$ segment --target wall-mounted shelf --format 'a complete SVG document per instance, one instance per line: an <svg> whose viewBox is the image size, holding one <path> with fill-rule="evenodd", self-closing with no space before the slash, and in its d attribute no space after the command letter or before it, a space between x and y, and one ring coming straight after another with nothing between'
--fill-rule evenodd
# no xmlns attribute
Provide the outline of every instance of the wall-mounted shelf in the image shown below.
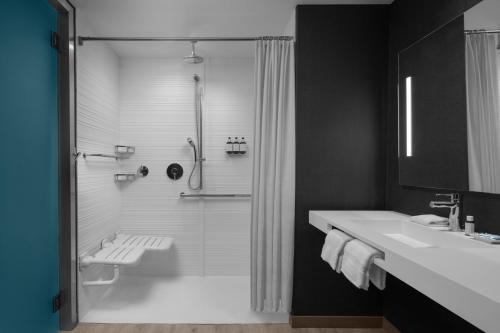
<svg viewBox="0 0 500 333"><path fill-rule="evenodd" d="M246 154L248 152L246 151L226 151L226 153L230 156L241 156Z"/></svg>
<svg viewBox="0 0 500 333"><path fill-rule="evenodd" d="M149 170L146 166L142 165L141 165L137 171L136 173L118 173L114 175L115 181L120 182L134 181L137 177L145 177L149 174Z"/></svg>
<svg viewBox="0 0 500 333"><path fill-rule="evenodd" d="M135 147L131 146L117 145L115 145L115 154L121 158L126 158L135 153Z"/></svg>
<svg viewBox="0 0 500 333"><path fill-rule="evenodd" d="M127 182L135 180L137 176L137 174L133 173L118 173L114 175L114 177L116 182Z"/></svg>

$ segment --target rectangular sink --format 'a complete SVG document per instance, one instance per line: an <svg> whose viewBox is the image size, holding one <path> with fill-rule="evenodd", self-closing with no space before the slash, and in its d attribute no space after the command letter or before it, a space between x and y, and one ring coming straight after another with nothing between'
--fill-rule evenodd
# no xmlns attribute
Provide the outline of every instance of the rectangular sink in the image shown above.
<svg viewBox="0 0 500 333"><path fill-rule="evenodd" d="M408 219L391 220L387 219L373 219L368 221L360 219L352 219L351 222L361 227L372 230L374 233L383 235L413 248L451 248L455 249L466 248L485 248L489 245L469 238L460 233L441 230L425 226L412 222Z"/></svg>
<svg viewBox="0 0 500 333"><path fill-rule="evenodd" d="M420 241L400 233L395 233L393 234L387 233L383 235L405 244L414 248L428 248L433 247L433 245Z"/></svg>

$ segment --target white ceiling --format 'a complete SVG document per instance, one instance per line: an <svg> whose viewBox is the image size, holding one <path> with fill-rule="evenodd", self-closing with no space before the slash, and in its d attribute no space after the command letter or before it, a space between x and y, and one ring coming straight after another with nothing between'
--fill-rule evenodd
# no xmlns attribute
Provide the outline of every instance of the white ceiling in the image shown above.
<svg viewBox="0 0 500 333"><path fill-rule="evenodd" d="M238 37L292 34L294 9L297 4L388 4L393 0L75 0L79 15L91 28L94 34L101 36L124 36L148 37L157 36L161 37L224 36ZM178 42L157 42L153 43L137 42L115 42L110 44L117 54L122 57L178 57L189 53L190 44ZM211 57L253 57L253 43L249 42L227 43L201 42L196 46L201 55Z"/></svg>
<svg viewBox="0 0 500 333"><path fill-rule="evenodd" d="M500 28L500 1L496 0L484 0L467 11L464 15L465 25L465 29L496 29Z"/></svg>

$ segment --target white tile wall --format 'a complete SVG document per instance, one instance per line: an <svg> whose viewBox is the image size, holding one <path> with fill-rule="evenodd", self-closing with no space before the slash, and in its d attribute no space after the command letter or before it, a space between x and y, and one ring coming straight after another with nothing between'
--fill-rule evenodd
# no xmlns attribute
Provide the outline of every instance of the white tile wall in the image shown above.
<svg viewBox="0 0 500 333"><path fill-rule="evenodd" d="M195 136L194 113L194 88L193 73L200 73L204 89L204 143L206 161L204 173L205 193L250 193L251 181L251 155L234 157L228 157L223 150L228 136L245 136L251 143L253 131L253 58L243 59L207 59L203 65L186 65L179 59L125 59L120 62L120 143L135 145L137 153L123 163L123 168L135 171L141 163L149 167L150 173L147 177L122 187L121 229L126 232L166 235L175 238L175 248L167 254L147 254L139 266L125 271L130 274L243 275L249 275L250 200L213 200L179 199L178 195L182 191L188 192L187 181L193 162L191 149L185 138ZM178 181L171 181L165 174L167 166L175 161L184 167L184 176Z"/></svg>
<svg viewBox="0 0 500 333"><path fill-rule="evenodd" d="M89 43L78 49L77 76L77 147L79 151L93 153L112 153L114 145L119 144L119 94L118 90L119 66L119 59L111 49L104 43ZM119 164L112 159L92 158L84 159L80 157L78 161L78 253L82 254L100 243L102 239L117 231L119 226L121 192L113 180L114 173L119 169ZM79 286L80 314L82 318L88 311L100 298L104 288L83 288ZM108 273L101 267L91 267L80 274L79 281L100 277ZM84 21L79 18L79 33L92 35Z"/></svg>

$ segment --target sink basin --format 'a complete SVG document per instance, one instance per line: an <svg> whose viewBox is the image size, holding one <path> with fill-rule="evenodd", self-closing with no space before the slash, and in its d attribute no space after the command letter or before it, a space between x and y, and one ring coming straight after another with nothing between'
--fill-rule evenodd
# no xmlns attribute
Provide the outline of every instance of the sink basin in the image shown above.
<svg viewBox="0 0 500 333"><path fill-rule="evenodd" d="M360 224L365 228L371 229L374 233L381 234L384 236L413 248L428 248L433 247L458 249L463 248L488 248L488 244L477 241L466 236L463 233L447 231L425 226L412 222L408 219L371 219L368 224L365 220L360 219L358 220L352 220L353 223Z"/></svg>
<svg viewBox="0 0 500 333"><path fill-rule="evenodd" d="M426 243L420 241L400 233L390 234L388 233L383 235L393 239L405 244L414 248L426 248L433 247L433 245Z"/></svg>

